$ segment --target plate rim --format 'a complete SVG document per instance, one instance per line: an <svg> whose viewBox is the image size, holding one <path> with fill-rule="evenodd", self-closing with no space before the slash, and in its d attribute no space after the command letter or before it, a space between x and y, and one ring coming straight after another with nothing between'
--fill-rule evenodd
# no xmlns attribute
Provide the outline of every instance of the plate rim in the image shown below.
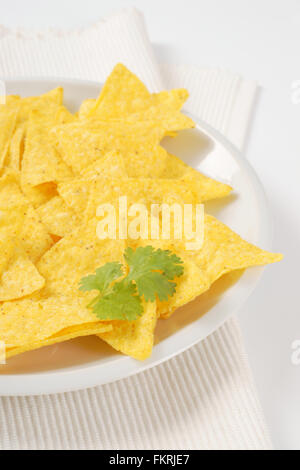
<svg viewBox="0 0 300 470"><path fill-rule="evenodd" d="M261 278L264 267L254 268L257 274L255 280L251 282L251 288L244 289L233 309L203 335L157 359L154 346L153 356L143 362L139 362L129 357L117 355L115 359L107 364L90 363L89 365L81 365L70 368L30 373L10 374L0 374L0 396L35 396L47 394L62 393L90 388L123 379L142 372L158 365L185 351L196 344L202 341L224 324L224 322L237 312L252 294ZM259 203L260 224L259 228L258 243L271 249L272 243L272 220L266 195L262 184L257 174L249 162L242 154L224 135L202 120L184 110L185 114L193 118L197 127L221 143L239 164L242 169L250 176L251 182L254 186L256 198ZM52 82L64 84L76 84L93 87L102 87L102 83L97 81L57 77L16 77L1 78L5 82L23 83L28 82ZM247 271L235 284L239 284L247 279ZM109 373L103 374L102 368L109 369ZM209 316L209 311L204 317Z"/></svg>

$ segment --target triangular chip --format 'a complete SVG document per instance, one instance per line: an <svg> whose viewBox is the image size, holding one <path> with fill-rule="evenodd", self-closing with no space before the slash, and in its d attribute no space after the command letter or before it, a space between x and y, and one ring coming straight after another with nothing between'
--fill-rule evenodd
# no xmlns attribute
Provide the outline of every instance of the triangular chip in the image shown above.
<svg viewBox="0 0 300 470"><path fill-rule="evenodd" d="M104 155L101 159L97 160L90 165L82 171L81 176L83 178L93 180L100 176L108 176L116 178L123 178L127 176L124 159L120 153L112 151Z"/></svg>
<svg viewBox="0 0 300 470"><path fill-rule="evenodd" d="M13 251L14 251L14 244L12 240L10 238L8 234L2 235L1 232L1 227L0 230L0 280L3 273L7 268L10 259L11 259Z"/></svg>
<svg viewBox="0 0 300 470"><path fill-rule="evenodd" d="M21 181L20 179L20 186L24 194L33 207L37 208L43 204L44 204L57 195L57 186L54 182L49 183L45 183L37 186L32 186Z"/></svg>
<svg viewBox="0 0 300 470"><path fill-rule="evenodd" d="M6 349L6 353L5 356L7 359L14 356L19 354L37 349L70 340L75 338L93 335L101 334L106 332L110 332L113 328L111 324L99 322L88 323L81 325L68 327L53 335L48 338L38 341L34 341L24 345L18 347Z"/></svg>
<svg viewBox="0 0 300 470"><path fill-rule="evenodd" d="M40 220L38 215L34 209L20 190L13 174L7 173L0 180L0 210L10 211L10 216L15 216L16 221L20 226L20 232L19 236L24 250L32 262L36 262L53 244L52 240L45 227ZM7 212L4 212L4 217L7 216Z"/></svg>
<svg viewBox="0 0 300 470"><path fill-rule="evenodd" d="M106 155L90 165L82 171L82 178L74 178L69 181L65 182L59 184L57 189L59 194L69 208L79 216L83 215L86 209L89 199L91 190L95 180L101 179L104 185L111 177L115 180L127 178L124 161L120 154L113 152L106 153ZM103 188L101 189L107 191Z"/></svg>
<svg viewBox="0 0 300 470"><path fill-rule="evenodd" d="M45 282L44 278L39 273L33 263L29 259L27 255L21 249L17 248L13 252L12 256L8 262L6 268L0 278L0 302L18 299L29 295L39 290L44 286Z"/></svg>
<svg viewBox="0 0 300 470"><path fill-rule="evenodd" d="M247 242L225 225L212 216L206 214L205 219L205 226L204 243L201 249L196 251L186 250L183 242L174 242L169 248L177 254L184 262L184 275L177 282L176 294L167 302L159 302L158 309L160 315L169 316L174 310L190 301L210 288L215 281L228 272L239 269L244 269L253 266L264 265L282 260L282 255L268 252L261 249ZM152 245L159 247L166 243L151 241Z"/></svg>
<svg viewBox="0 0 300 470"><path fill-rule="evenodd" d="M26 125L23 123L17 126L11 139L9 147L9 151L6 166L14 171L19 172L21 168L21 164L23 156L24 148L24 139L26 131Z"/></svg>
<svg viewBox="0 0 300 470"><path fill-rule="evenodd" d="M96 99L85 99L81 104L77 114L78 114L79 119L86 119L90 113L92 109L93 108L94 108L96 103Z"/></svg>
<svg viewBox="0 0 300 470"><path fill-rule="evenodd" d="M22 98L11 103L11 107L14 104L19 107L19 111L17 120L18 124L22 123L28 120L30 115L32 111L37 111L44 117L53 115L55 111L58 107L62 105L63 97L63 90L60 86L44 94L38 96L26 97Z"/></svg>
<svg viewBox="0 0 300 470"><path fill-rule="evenodd" d="M80 216L76 215L65 202L60 196L56 196L46 203L38 208L36 210L39 215L42 222L48 231L51 235L55 235L59 237L63 237L69 233L77 228L80 223Z"/></svg>
<svg viewBox="0 0 300 470"><path fill-rule="evenodd" d="M98 222L94 219L89 221L87 225L82 225L76 230L69 234L53 246L41 259L37 265L39 271L46 280L45 295L71 295L75 298L84 298L88 301L91 294L79 291L79 283L81 278L92 273L108 261L113 261L122 260L125 244L124 240L100 240L97 236L96 230Z"/></svg>
<svg viewBox="0 0 300 470"><path fill-rule="evenodd" d="M116 208L116 216L119 208L120 198L126 198L126 209L129 217L130 207L137 203L143 204L150 214L151 209L151 205L158 204L156 205L167 204L172 205L178 203L182 203L191 204L195 202L195 197L193 193L185 182L168 179L136 178L124 178L120 179L100 177L93 181L92 185L85 181L81 181L81 187L90 187L90 193L86 215L88 219L96 216L97 208L102 204L109 203Z"/></svg>
<svg viewBox="0 0 300 470"><path fill-rule="evenodd" d="M63 296L61 297L50 297L46 299L36 300L32 298L16 301L6 302L0 305L0 341L4 341L7 348L23 347L27 345L45 340L60 332L66 328L86 325L89 329L91 325L97 318L90 310L86 308L83 301ZM97 322L101 325L106 324L102 322Z"/></svg>
<svg viewBox="0 0 300 470"><path fill-rule="evenodd" d="M227 196L233 189L227 184L219 182L205 175L194 169L175 156L167 153L163 147L156 145L148 156L144 153L138 151L135 153L131 153L124 155L124 159L127 173L129 177L141 178L146 177L148 178L181 180L187 184L194 193L198 202L202 202Z"/></svg>
<svg viewBox="0 0 300 470"><path fill-rule="evenodd" d="M179 179L185 181L197 196L197 200L202 202L227 196L232 191L232 187L227 184L219 182L205 175L186 164L180 159L174 155L168 154L168 158L166 160L165 173L166 177Z"/></svg>
<svg viewBox="0 0 300 470"><path fill-rule="evenodd" d="M23 185L28 185L35 186L51 182L60 182L72 176L72 172L58 154L49 136L49 129L46 123L42 120L40 115L35 112L33 112L28 123L25 147L22 164L21 180Z"/></svg>
<svg viewBox="0 0 300 470"><path fill-rule="evenodd" d="M144 304L144 312L141 317L134 321L112 321L113 331L99 334L97 335L109 344L115 349L138 360L144 360L151 356L153 346L154 336L154 332L157 320L156 307L156 303L147 302L149 303Z"/></svg>
<svg viewBox="0 0 300 470"><path fill-rule="evenodd" d="M13 134L15 128L18 111L17 107L14 109L10 109L5 105L0 104L0 171L4 164L9 148L10 140Z"/></svg>
<svg viewBox="0 0 300 470"><path fill-rule="evenodd" d="M8 207L9 208L4 208L0 207L0 240L3 242L7 242L10 240L15 240L16 238L20 238L21 229L24 224L24 206L20 206L12 210Z"/></svg>
<svg viewBox="0 0 300 470"><path fill-rule="evenodd" d="M145 102L149 101L150 94L145 85L139 80L137 76L127 69L123 64L120 63L116 65L107 79L95 104L95 105L90 114L98 115L100 119L117 118L122 118L145 108Z"/></svg>
<svg viewBox="0 0 300 470"><path fill-rule="evenodd" d="M157 144L159 142L150 142L148 146L136 146L134 151L123 151L123 156L125 163L127 174L129 177L136 178L169 178L166 171L168 160L168 155L164 148Z"/></svg>
<svg viewBox="0 0 300 470"><path fill-rule="evenodd" d="M86 167L100 159L109 152L113 151L119 153L123 156L130 154L139 153L146 158L151 156L154 146L160 142L164 134L154 121L138 122L133 122L122 120L107 121L93 120L89 121L83 120L56 126L51 131L58 151L67 166L71 168L75 175L81 176Z"/></svg>
<svg viewBox="0 0 300 470"><path fill-rule="evenodd" d="M174 90L151 94L140 80L122 64L117 64L110 75L107 79L95 104L91 109L89 113L89 117L97 117L103 120L108 119L118 119L123 118L130 119L134 122L139 121L154 120L167 132L194 127L193 121L188 117L180 113L180 109L188 97L188 92L184 89Z"/></svg>

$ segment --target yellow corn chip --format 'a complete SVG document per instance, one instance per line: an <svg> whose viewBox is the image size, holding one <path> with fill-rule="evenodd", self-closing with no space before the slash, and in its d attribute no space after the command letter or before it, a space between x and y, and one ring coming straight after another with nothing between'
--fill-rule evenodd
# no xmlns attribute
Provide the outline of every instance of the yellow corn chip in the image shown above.
<svg viewBox="0 0 300 470"><path fill-rule="evenodd" d="M57 104L60 105L62 105L63 101L63 89L62 87L58 87L54 89L47 92L39 97L47 101L48 100L52 101Z"/></svg>
<svg viewBox="0 0 300 470"><path fill-rule="evenodd" d="M60 196L56 196L46 203L42 205L36 210L39 215L42 222L50 234L58 236L63 237L69 233L77 228L80 222L80 217L75 214L66 204Z"/></svg>
<svg viewBox="0 0 300 470"><path fill-rule="evenodd" d="M107 79L95 104L95 106L91 111L91 115L95 113L99 115L101 119L126 117L126 115L133 113L142 108L143 109L150 95L145 85L131 72L122 64L117 64Z"/></svg>
<svg viewBox="0 0 300 470"><path fill-rule="evenodd" d="M10 165L4 167L0 172L0 177L10 175L18 185L22 192L26 197L27 201L35 208L36 208L50 200L52 198L58 195L57 190L57 185L54 183L45 183L34 187L28 184L23 183L21 177L21 172ZM22 159L24 149L21 143L21 149L22 153L21 157Z"/></svg>
<svg viewBox="0 0 300 470"><path fill-rule="evenodd" d="M19 238L22 226L24 223L24 206L18 206L14 210L8 209L4 209L0 208L0 240L7 243L11 240L16 240L14 239Z"/></svg>
<svg viewBox="0 0 300 470"><path fill-rule="evenodd" d="M138 146L137 145L134 151L123 151L123 156L125 163L128 176L134 178L169 178L166 170L168 162L168 155L164 148L163 148L155 142L151 142L147 148Z"/></svg>
<svg viewBox="0 0 300 470"><path fill-rule="evenodd" d="M231 186L217 181L204 175L198 171L184 163L184 162L174 155L168 154L168 158L166 162L165 174L170 178L177 178L187 183L196 195L197 200L202 202L227 196L232 190Z"/></svg>
<svg viewBox="0 0 300 470"><path fill-rule="evenodd" d="M3 236L2 234L1 225L0 228L0 280L3 273L6 269L8 265L10 259L11 259L14 248L14 244L7 233Z"/></svg>
<svg viewBox="0 0 300 470"><path fill-rule="evenodd" d="M45 183L62 181L72 176L72 172L60 157L49 139L49 131L39 115L33 112L28 123L27 134L23 158L21 179L23 185L30 184L28 185L35 186L40 185Z"/></svg>
<svg viewBox="0 0 300 470"><path fill-rule="evenodd" d="M70 122L72 122L76 120L75 116L70 112L69 112L65 106L59 106L55 114L55 119L56 123L59 123L64 124Z"/></svg>
<svg viewBox="0 0 300 470"><path fill-rule="evenodd" d="M45 281L33 264L22 250L17 247L13 254L0 278L0 302L18 299L29 295L41 289L44 285Z"/></svg>
<svg viewBox="0 0 300 470"><path fill-rule="evenodd" d="M15 130L10 142L7 162L7 166L16 172L20 172L21 165L24 149L24 139L26 131L26 127L24 123L18 126Z"/></svg>
<svg viewBox="0 0 300 470"><path fill-rule="evenodd" d="M139 152L126 154L124 158L127 173L129 177L137 178L172 179L180 180L189 185L190 189L194 192L196 199L199 203L213 199L225 197L233 190L228 184L222 183L204 175L198 171L190 167L178 158L168 153L160 146L156 145L149 156Z"/></svg>
<svg viewBox="0 0 300 470"><path fill-rule="evenodd" d="M210 288L215 281L228 272L238 269L242 269L253 266L264 265L282 260L282 255L267 252L247 242L229 228L210 215L205 215L205 232L204 243L201 249L197 251L191 251L185 250L182 242L170 244L168 248L183 259L185 268L183 276L177 280L176 294L167 302L159 302L158 306L158 310L160 314L166 317L176 309L190 301ZM162 242L150 241L155 246L161 246Z"/></svg>
<svg viewBox="0 0 300 470"><path fill-rule="evenodd" d="M93 107L95 107L96 101L96 99L87 99L82 102L78 112L78 115L79 119L86 119L89 115Z"/></svg>
<svg viewBox="0 0 300 470"><path fill-rule="evenodd" d="M100 159L93 163L84 170L82 172L82 178L76 178L66 182L60 183L58 186L58 192L67 205L74 212L81 216L86 209L90 194L91 189L94 181L102 177L107 179L103 180L103 184L106 184L108 178L126 178L126 172L123 158L118 153L110 152Z"/></svg>
<svg viewBox="0 0 300 470"><path fill-rule="evenodd" d="M120 153L113 151L106 154L100 159L96 161L83 170L81 174L82 178L93 180L100 176L108 176L116 178L123 178L127 176L124 160Z"/></svg>
<svg viewBox="0 0 300 470"><path fill-rule="evenodd" d="M92 186L87 182L81 183L81 187L84 187L84 184L90 188L90 195L88 203L87 218L95 217L98 206L105 203L109 203L113 205L117 208L119 203L119 197L127 197L127 210L132 205L136 203L144 204L150 212L151 204L160 204L164 203L169 204L182 203L182 202L191 204L196 200L193 193L185 182L166 179L138 178L129 178L121 179L100 177L94 180Z"/></svg>
<svg viewBox="0 0 300 470"><path fill-rule="evenodd" d="M88 115L92 117L97 116L101 119L112 119L129 118L133 122L149 120L154 120L167 131L174 131L182 129L194 127L194 124L192 120L179 112L183 104L189 96L187 90L182 89L178 90L166 91L160 93L150 94L144 84L131 72L122 64L116 65L111 74L106 81L104 86L94 107L92 107Z"/></svg>
<svg viewBox="0 0 300 470"><path fill-rule="evenodd" d="M22 123L28 119L32 111L37 111L43 116L50 116L54 114L58 107L62 105L63 97L63 88L59 87L39 96L27 97L18 100L14 100L16 106L19 106L19 111L17 119L18 123Z"/></svg>
<svg viewBox="0 0 300 470"><path fill-rule="evenodd" d="M112 321L113 331L98 334L98 336L109 344L115 349L138 360L144 360L150 356L152 352L154 337L154 332L157 320L156 307L156 303L147 302L149 303L144 304L144 314L135 321Z"/></svg>
<svg viewBox="0 0 300 470"><path fill-rule="evenodd" d="M54 183L45 183L34 187L29 184L25 184L21 179L20 184L22 191L28 200L34 208L38 208L40 205L44 204L57 195L57 185Z"/></svg>
<svg viewBox="0 0 300 470"><path fill-rule="evenodd" d="M90 293L81 292L78 288L81 278L92 273L108 261L113 261L122 260L125 244L124 240L100 240L97 236L97 219L89 221L87 225L82 225L76 230L69 234L53 246L41 259L37 265L39 271L46 280L45 295L71 295L75 298L82 297L88 300L90 297Z"/></svg>
<svg viewBox="0 0 300 470"><path fill-rule="evenodd" d="M163 136L163 131L152 121L134 123L122 120L110 121L110 122L95 120L82 120L57 126L52 129L53 138L56 144L56 148L64 161L73 171L75 175L81 176L82 172L85 168L98 160L109 152L113 151L119 153L123 156L137 152L144 156L145 158L150 157L155 144L159 143Z"/></svg>
<svg viewBox="0 0 300 470"><path fill-rule="evenodd" d="M0 340L5 342L7 348L11 348L20 347L45 340L67 328L87 325L90 329L90 324L95 322L96 316L89 309L85 308L84 303L78 299L74 299L64 296L62 297L50 297L42 300L26 299L8 302L0 304Z"/></svg>
<svg viewBox="0 0 300 470"><path fill-rule="evenodd" d="M5 103L3 103L7 106L12 107L19 103L21 99L19 95L6 95L4 98L5 98Z"/></svg>
<svg viewBox="0 0 300 470"><path fill-rule="evenodd" d="M16 182L15 182L13 174L5 174L0 180L0 210L10 210L12 216L15 212L15 218L21 226L19 235L24 251L32 262L36 262L52 245L53 243L46 229L40 220L36 212L21 192Z"/></svg>
<svg viewBox="0 0 300 470"><path fill-rule="evenodd" d="M87 323L83 325L75 326L68 327L53 335L46 339L39 341L35 341L20 347L11 348L6 349L6 357L7 359L14 356L19 354L37 349L66 341L79 337L101 334L100 333L108 332L112 330L112 325L106 323L102 323L98 321L93 323Z"/></svg>
<svg viewBox="0 0 300 470"><path fill-rule="evenodd" d="M10 140L13 134L15 128L17 115L18 113L18 108L10 110L6 105L0 105L0 171L4 164L9 148Z"/></svg>

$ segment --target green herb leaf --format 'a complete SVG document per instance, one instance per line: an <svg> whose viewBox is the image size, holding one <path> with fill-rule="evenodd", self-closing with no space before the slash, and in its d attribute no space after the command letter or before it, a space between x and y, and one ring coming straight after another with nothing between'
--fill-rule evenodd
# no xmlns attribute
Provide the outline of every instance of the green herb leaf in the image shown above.
<svg viewBox="0 0 300 470"><path fill-rule="evenodd" d="M98 290L104 294L107 289L113 280L114 281L123 275L122 266L119 262L109 262L104 265L96 270L95 274L86 276L82 278L79 285L79 290L84 291Z"/></svg>
<svg viewBox="0 0 300 470"><path fill-rule="evenodd" d="M142 296L144 296L145 301L150 301L154 302L157 296L161 301L165 301L176 292L176 283L171 281L176 277L180 277L183 273L184 269L182 260L174 254L167 250L155 249L151 246L145 247L139 247L135 250L128 248L125 250L124 257L129 267L129 274L121 280L117 280L123 276L122 265L118 262L112 262L108 263L96 270L95 274L89 275L81 279L79 289L83 291L99 290L99 294L90 303L88 307L92 309L99 319L122 320L135 320L143 313Z"/></svg>
<svg viewBox="0 0 300 470"><path fill-rule="evenodd" d="M128 279L135 280L139 295L144 295L146 301L154 301L157 296L161 301L166 300L175 293L176 284L170 281L176 277L180 277L183 273L184 269L182 260L168 250L155 249L151 246L138 247L135 251L130 247L125 250L124 257L130 268Z"/></svg>
<svg viewBox="0 0 300 470"><path fill-rule="evenodd" d="M144 296L145 300L148 301L155 302L156 296L162 301L167 301L169 296L171 296L175 293L176 289L176 283L169 280L162 274L158 272L149 271L142 276L136 279L136 285L140 296Z"/></svg>
<svg viewBox="0 0 300 470"><path fill-rule="evenodd" d="M143 309L141 298L137 294L136 286L132 282L128 283L123 280L122 281L115 283L111 293L100 298L97 301L93 306L93 311L99 319L124 320L130 320L128 321L136 320L138 316L142 315Z"/></svg>

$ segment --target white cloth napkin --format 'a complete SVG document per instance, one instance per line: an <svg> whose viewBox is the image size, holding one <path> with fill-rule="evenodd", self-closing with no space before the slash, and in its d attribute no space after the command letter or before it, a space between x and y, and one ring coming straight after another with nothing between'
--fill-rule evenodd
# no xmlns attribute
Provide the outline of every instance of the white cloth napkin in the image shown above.
<svg viewBox="0 0 300 470"><path fill-rule="evenodd" d="M237 320L233 317L207 339L167 362L136 376L110 384L88 390L62 394L36 397L5 397L0 399L0 449L270 449L271 445L245 352ZM117 62L121 61L138 74L152 91L168 87L187 87L191 95L187 108L219 130L241 148L244 142L255 93L256 85L228 72L157 64L146 30L142 15L133 8L120 13L87 29L65 33L34 33L8 30L4 27L0 28L0 77L25 76L48 76L89 79L103 81Z"/></svg>

